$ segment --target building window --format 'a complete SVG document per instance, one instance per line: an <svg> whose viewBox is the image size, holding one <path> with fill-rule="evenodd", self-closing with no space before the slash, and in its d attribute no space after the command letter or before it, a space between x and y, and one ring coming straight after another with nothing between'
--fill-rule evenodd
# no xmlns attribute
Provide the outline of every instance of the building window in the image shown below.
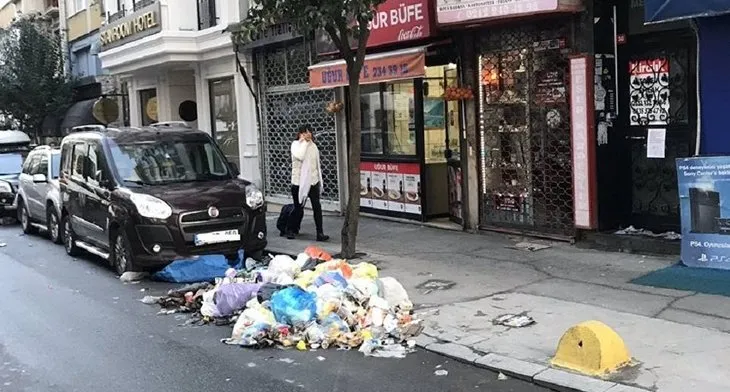
<svg viewBox="0 0 730 392"><path fill-rule="evenodd" d="M213 80L209 81L212 135L216 142L223 152L228 161L240 166L237 116L235 93L235 86L233 76L228 78Z"/></svg>
<svg viewBox="0 0 730 392"><path fill-rule="evenodd" d="M362 153L366 155L416 156L414 93L414 85L413 81L400 82L374 85L366 85L361 87L361 99Z"/></svg>
<svg viewBox="0 0 730 392"><path fill-rule="evenodd" d="M157 92L155 88L151 89L141 90L139 92L141 116L142 120L142 126L147 126L154 123L158 121L158 115L157 98L156 94Z"/></svg>
<svg viewBox="0 0 730 392"><path fill-rule="evenodd" d="M86 4L87 0L68 0L67 3L69 10L69 15L72 15L86 9Z"/></svg>

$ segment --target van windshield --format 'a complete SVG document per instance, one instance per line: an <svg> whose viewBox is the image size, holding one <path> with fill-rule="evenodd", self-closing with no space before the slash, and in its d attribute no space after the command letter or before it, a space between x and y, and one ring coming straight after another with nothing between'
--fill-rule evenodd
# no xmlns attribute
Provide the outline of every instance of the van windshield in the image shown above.
<svg viewBox="0 0 730 392"><path fill-rule="evenodd" d="M24 157L22 153L18 152L12 153L4 153L0 154L0 175L6 175L17 174L21 173L23 164Z"/></svg>
<svg viewBox="0 0 730 392"><path fill-rule="evenodd" d="M122 181L148 185L230 179L229 169L218 149L208 141L193 140L189 141L163 141L137 142L118 144L110 139L109 144L113 162Z"/></svg>

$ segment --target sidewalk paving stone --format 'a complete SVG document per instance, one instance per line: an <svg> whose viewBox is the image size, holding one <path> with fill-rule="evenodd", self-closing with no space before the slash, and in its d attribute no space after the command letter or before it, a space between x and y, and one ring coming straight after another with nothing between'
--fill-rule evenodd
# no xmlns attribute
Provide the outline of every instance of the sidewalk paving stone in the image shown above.
<svg viewBox="0 0 730 392"><path fill-rule="evenodd" d="M564 243L551 243L551 248L533 252L509 249L523 237L492 234L470 234L361 217L358 249L368 255L362 261L374 261L381 269L381 275L395 277L404 285L426 325L423 335L416 340L419 347L434 348L452 356L487 367L505 366L503 371L545 383L575 376L586 382L566 381L563 387L584 391L634 392L643 390L677 392L695 391L710 392L730 391L730 363L726 359L730 346L730 335L720 330L730 330L730 299L682 291L639 286L628 283L632 279L675 263L675 259L579 249ZM555 369L534 373L538 369L547 369L562 334L570 327L585 320L601 320L620 333L637 364L603 381ZM270 239L270 249L296 255L314 240L311 218L305 218L300 239L289 241L280 237ZM493 324L492 320L501 315L525 312L536 320L536 324L522 328L509 328ZM340 217L325 216L325 227L332 235L332 243L320 245L335 253L339 251L338 234L342 221ZM449 282L447 290L424 289L423 284L431 279ZM272 228L276 217L269 219ZM476 352L487 355L474 357Z"/></svg>

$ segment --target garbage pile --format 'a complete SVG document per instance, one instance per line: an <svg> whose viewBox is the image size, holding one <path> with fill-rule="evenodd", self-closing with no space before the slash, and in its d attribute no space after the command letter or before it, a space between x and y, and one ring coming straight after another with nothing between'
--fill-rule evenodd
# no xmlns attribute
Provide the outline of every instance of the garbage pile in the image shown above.
<svg viewBox="0 0 730 392"><path fill-rule="evenodd" d="M295 259L285 255L277 255L261 262L247 261L241 270L230 269L224 278L217 279L215 284L196 284L172 291L165 297L146 297L143 302L160 304L163 309L160 313L195 312L203 322L213 322L217 324L234 323L231 337L223 340L226 344L260 348L276 345L304 350L336 347L342 349L357 349L369 356L402 358L416 346L412 339L423 331L422 320L412 318L413 305L402 285L393 277L380 277L377 266L364 262L350 265L346 260L334 259L321 248L310 246Z"/></svg>

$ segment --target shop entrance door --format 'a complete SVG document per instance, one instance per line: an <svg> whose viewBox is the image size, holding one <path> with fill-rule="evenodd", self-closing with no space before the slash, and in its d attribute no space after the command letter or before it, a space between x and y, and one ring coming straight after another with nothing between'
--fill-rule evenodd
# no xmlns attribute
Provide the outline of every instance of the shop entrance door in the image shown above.
<svg viewBox="0 0 730 392"><path fill-rule="evenodd" d="M696 39L690 29L629 37L627 44L619 46L619 112L616 143L620 143L619 154L613 157L623 157L623 176L618 176L622 197L616 198L624 206L615 210L623 212L621 226L632 225L657 232L678 231L680 226L678 192L675 159L694 155L697 131L696 74ZM650 147L664 144L663 154L660 148L649 154ZM651 145L648 138L649 132L659 136ZM665 135L665 142L661 143L661 135Z"/></svg>
<svg viewBox="0 0 730 392"><path fill-rule="evenodd" d="M445 143L446 147L445 152L445 156L447 160L447 169L448 177L447 181L448 191L449 215L450 220L459 224L463 224L462 193L462 173L460 141L461 123L460 108L459 101L449 100L445 99ZM447 68L444 72L444 86L448 87L458 87L458 73L456 68Z"/></svg>

